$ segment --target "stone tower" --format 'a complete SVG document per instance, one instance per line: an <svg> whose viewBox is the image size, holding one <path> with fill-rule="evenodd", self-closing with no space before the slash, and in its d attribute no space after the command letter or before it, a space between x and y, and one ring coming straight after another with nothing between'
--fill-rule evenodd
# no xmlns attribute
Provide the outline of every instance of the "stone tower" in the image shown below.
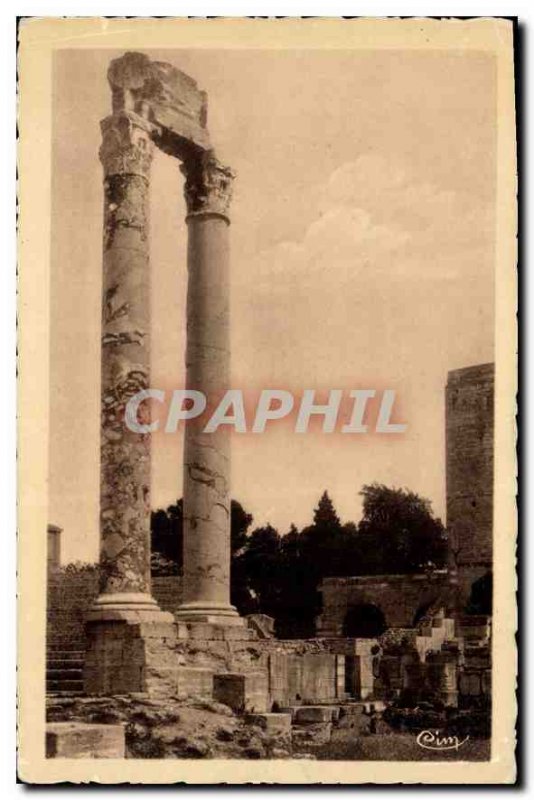
<svg viewBox="0 0 534 800"><path fill-rule="evenodd" d="M472 582L487 572L492 565L493 543L493 479L494 425L494 364L490 363L449 371L446 392L446 466L447 522L455 562L459 575L460 590L464 597L468 596Z"/></svg>

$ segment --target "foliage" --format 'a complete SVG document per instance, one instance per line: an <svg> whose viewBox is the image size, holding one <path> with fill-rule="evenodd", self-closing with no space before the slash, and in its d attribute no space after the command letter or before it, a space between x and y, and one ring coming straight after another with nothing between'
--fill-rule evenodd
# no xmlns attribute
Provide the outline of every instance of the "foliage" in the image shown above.
<svg viewBox="0 0 534 800"><path fill-rule="evenodd" d="M444 566L446 562L447 550L447 542L446 533L441 521L433 516L430 502L407 490L390 488L375 483L363 487L360 493L363 498L363 516L358 527L358 535L365 574L387 574L394 572L401 574L419 572Z"/></svg>
<svg viewBox="0 0 534 800"><path fill-rule="evenodd" d="M183 536L183 500L179 499L176 503L171 505L165 510L161 509L151 514L151 547L152 557L157 552L163 559L176 563L178 572L181 572L182 562ZM155 572L152 574L171 574L167 572ZM158 563L152 565L157 569Z"/></svg>
<svg viewBox="0 0 534 800"><path fill-rule="evenodd" d="M446 534L441 521L433 516L430 502L410 491L373 484L362 487L363 515L358 525L353 522L342 523L328 492L323 492L313 513L312 523L299 531L293 524L284 536L269 523L250 531L254 518L234 499L231 505L231 601L242 614L261 613L274 617L276 633L281 638L306 638L315 635L315 619L321 609L320 583L324 578L377 574L413 573L444 566L447 554ZM179 572L182 566L183 514L182 499L175 504L152 514L152 530L153 574L174 574L160 571L174 566Z"/></svg>
<svg viewBox="0 0 534 800"><path fill-rule="evenodd" d="M171 559L159 552L153 551L151 554L151 575L155 577L179 575L181 571L180 565L175 560Z"/></svg>

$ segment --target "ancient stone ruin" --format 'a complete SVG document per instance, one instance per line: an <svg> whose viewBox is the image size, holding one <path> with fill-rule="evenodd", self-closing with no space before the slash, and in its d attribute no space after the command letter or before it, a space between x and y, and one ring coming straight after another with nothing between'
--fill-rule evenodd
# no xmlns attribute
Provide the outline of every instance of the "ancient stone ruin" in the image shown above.
<svg viewBox="0 0 534 800"><path fill-rule="evenodd" d="M85 678L87 691L142 690L150 683L153 663L160 667L176 636L175 617L160 610L150 590L150 433L137 434L124 426L125 405L137 392L150 389L150 256L148 227L150 170L155 146L180 161L185 180L188 231L187 386L212 398L227 390L229 379L229 283L228 213L233 179L232 171L217 161L206 126L206 97L193 80L170 65L152 61L141 53L128 53L110 63L108 78L112 95L112 114L103 121L100 157L104 171L104 266L102 314L101 521L100 593L89 614L87 627L89 639ZM186 427L184 461L184 598L176 619L243 629L243 623L229 601L230 527L230 450L227 430L204 435L192 420ZM149 425L149 411L141 407L142 422Z"/></svg>
<svg viewBox="0 0 534 800"><path fill-rule="evenodd" d="M179 160L185 179L188 236L187 353L187 387L217 399L229 386L229 212L234 174L217 160L207 129L207 98L192 79L169 64L154 62L141 53L127 53L108 67L113 113L102 121L101 160L104 172L104 221L103 246L100 551L99 586L96 574L58 576L59 529L53 527L54 551L49 577L48 689L57 700L51 702L47 747L49 756L122 756L125 732L91 722L80 735L79 724L93 721L99 697L107 697L108 716L128 720L124 697L171 706L189 699L215 704L284 740L292 736L295 745L327 740L341 716L352 721L359 713L369 729L378 714L407 691L416 698L437 697L443 707L455 708L463 697L490 695L490 632L487 618L463 618L458 613L457 570L414 576L374 576L326 580L322 586L323 606L315 639L278 641L269 618L259 615L244 621L230 602L230 440L227 426L206 434L193 419L186 423L184 454L184 577L162 579L152 588L150 570L150 477L151 455L150 411L143 403L138 413L145 432L135 433L124 425L125 406L137 392L150 389L150 298L149 187L154 147ZM377 608L384 618L381 628L361 634L347 623L347 612L357 606ZM457 487L458 466L449 453L450 514L467 502ZM456 431L455 415L464 402L448 394L448 436ZM449 383L461 396L460 376L453 374ZM68 714L60 703L69 695ZM489 563L491 550L484 550L484 564Z"/></svg>

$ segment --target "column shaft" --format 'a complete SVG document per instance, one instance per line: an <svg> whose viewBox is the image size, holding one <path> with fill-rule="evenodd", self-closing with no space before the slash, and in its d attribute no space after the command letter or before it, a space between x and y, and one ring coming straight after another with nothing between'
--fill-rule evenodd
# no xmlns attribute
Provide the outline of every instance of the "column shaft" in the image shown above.
<svg viewBox="0 0 534 800"><path fill-rule="evenodd" d="M149 176L153 147L147 122L132 112L121 112L102 121L103 141L100 154L104 169L104 214L101 391L101 474L100 519L101 548L100 561L101 578L98 605L158 609L150 594L150 435L130 431L125 424L125 407L130 398L150 385L150 322L149 225ZM142 404L139 414L139 422L148 422L148 409Z"/></svg>
<svg viewBox="0 0 534 800"><path fill-rule="evenodd" d="M209 410L213 410L230 385L229 301L229 222L225 213L229 200L229 187L232 174L212 159L193 172L185 165L188 211L188 275L186 367L188 388L203 392L207 399ZM177 618L200 619L223 624L242 623L236 611L230 604L230 432L228 426L221 426L215 433L202 433L206 420L187 420L185 431L184 463L184 599Z"/></svg>

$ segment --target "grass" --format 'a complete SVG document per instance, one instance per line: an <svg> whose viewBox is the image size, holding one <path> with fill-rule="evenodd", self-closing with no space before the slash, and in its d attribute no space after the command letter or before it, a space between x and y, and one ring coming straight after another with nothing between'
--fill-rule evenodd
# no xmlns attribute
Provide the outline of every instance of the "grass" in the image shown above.
<svg viewBox="0 0 534 800"><path fill-rule="evenodd" d="M392 733L353 737L355 736L333 737L331 741L313 751L319 760L332 760L393 761L484 761L490 759L490 739L470 739L457 750L449 750L433 751L424 749L417 744L416 735Z"/></svg>

